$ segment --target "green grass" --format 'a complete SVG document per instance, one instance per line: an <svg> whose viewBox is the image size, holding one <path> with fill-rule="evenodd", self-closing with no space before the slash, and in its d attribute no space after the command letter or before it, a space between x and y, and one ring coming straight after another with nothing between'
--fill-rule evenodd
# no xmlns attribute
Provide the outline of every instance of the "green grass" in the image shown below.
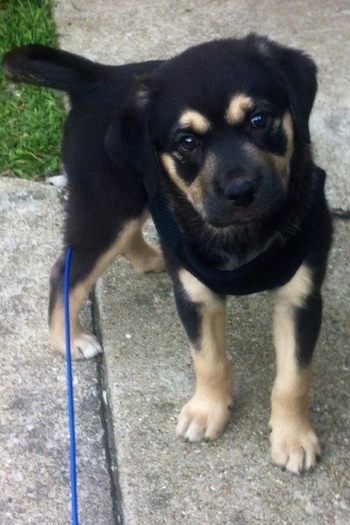
<svg viewBox="0 0 350 525"><path fill-rule="evenodd" d="M60 150L61 130L65 112L64 112L62 96L58 93L48 89L22 84L14 84L7 81L1 68L0 70L0 176L17 176L30 179L41 179L49 175L59 173L60 163ZM29 43L40 43L57 48L57 37L55 25L52 15L53 0L0 0L0 53L1 57L11 48Z"/></svg>

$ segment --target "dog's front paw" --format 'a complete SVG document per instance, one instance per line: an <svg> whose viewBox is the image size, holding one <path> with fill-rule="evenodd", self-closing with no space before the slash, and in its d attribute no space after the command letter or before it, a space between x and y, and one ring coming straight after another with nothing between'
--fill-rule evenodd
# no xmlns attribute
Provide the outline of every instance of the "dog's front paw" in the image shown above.
<svg viewBox="0 0 350 525"><path fill-rule="evenodd" d="M214 399L204 397L197 392L192 398L182 409L178 419L178 424L176 430L177 437L182 437L191 442L199 441L203 439L212 441L220 437L230 417L230 413L232 406L232 397Z"/></svg>
<svg viewBox="0 0 350 525"><path fill-rule="evenodd" d="M272 424L272 428L270 436L272 461L277 465L293 473L298 474L314 468L316 463L317 457L321 456L321 448L317 437L309 422L302 425L284 425L281 423L276 423Z"/></svg>

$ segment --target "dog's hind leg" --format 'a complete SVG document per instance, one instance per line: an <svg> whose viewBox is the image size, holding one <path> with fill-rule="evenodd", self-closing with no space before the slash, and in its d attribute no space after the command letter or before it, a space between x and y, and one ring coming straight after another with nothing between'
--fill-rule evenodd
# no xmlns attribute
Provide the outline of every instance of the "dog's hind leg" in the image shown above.
<svg viewBox="0 0 350 525"><path fill-rule="evenodd" d="M71 336L71 354L73 359L86 359L91 358L101 352L101 347L96 338L82 327L79 320L79 314L84 301L99 277L103 274L114 258L120 255L126 256L137 270L142 272L151 271L160 271L164 269L164 262L160 250L156 247L149 246L142 237L142 227L147 216L146 211L139 217L127 221L117 235L115 240L106 248L102 250L96 245L88 246L83 234L81 244L72 247L69 287L70 330ZM55 349L63 354L65 348L64 333L63 286L63 280L65 260L65 253L56 262L52 268L50 278L49 327L51 342Z"/></svg>
<svg viewBox="0 0 350 525"><path fill-rule="evenodd" d="M159 246L148 244L145 240L142 233L142 226L147 217L147 213L141 220L141 227L135 229L134 233L128 240L122 253L123 256L127 258L134 268L137 271L141 273L154 272L161 272L165 270L165 264L162 252Z"/></svg>

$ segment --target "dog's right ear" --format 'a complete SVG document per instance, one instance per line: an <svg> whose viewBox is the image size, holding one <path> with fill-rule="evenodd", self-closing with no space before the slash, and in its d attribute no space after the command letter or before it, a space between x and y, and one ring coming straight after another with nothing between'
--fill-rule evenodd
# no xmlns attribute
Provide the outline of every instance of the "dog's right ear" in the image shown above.
<svg viewBox="0 0 350 525"><path fill-rule="evenodd" d="M159 165L157 156L152 139L150 127L150 88L143 82L135 90L126 106L108 127L105 138L105 147L111 159L117 164L121 165L134 173L143 183L151 199L157 190L159 171Z"/></svg>

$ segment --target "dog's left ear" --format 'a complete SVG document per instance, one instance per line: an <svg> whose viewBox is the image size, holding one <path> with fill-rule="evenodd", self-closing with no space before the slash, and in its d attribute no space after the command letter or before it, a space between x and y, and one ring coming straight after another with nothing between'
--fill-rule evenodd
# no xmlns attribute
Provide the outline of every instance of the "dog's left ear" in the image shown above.
<svg viewBox="0 0 350 525"><path fill-rule="evenodd" d="M298 50L275 45L275 51L279 70L288 93L291 111L295 122L296 127L303 141L310 143L309 120L317 89L317 68L314 62L309 56Z"/></svg>
<svg viewBox="0 0 350 525"><path fill-rule="evenodd" d="M121 165L131 171L144 185L151 199L155 195L158 183L159 164L155 149L152 140L150 128L150 89L143 81L133 92L126 106L121 113L116 116L114 120L109 126L106 133L104 143L109 156L115 163Z"/></svg>

